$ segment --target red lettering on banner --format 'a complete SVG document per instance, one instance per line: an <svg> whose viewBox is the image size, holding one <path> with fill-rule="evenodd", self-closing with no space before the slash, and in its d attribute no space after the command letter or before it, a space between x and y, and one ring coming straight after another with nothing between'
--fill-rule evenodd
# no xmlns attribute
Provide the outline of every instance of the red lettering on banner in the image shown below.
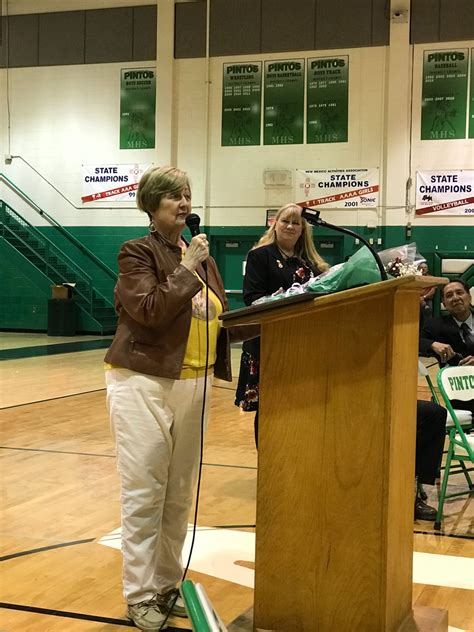
<svg viewBox="0 0 474 632"><path fill-rule="evenodd" d="M301 202L298 202L297 205L304 207L311 207L334 202L350 198L366 195L371 193L378 192L379 188L378 184L363 189L359 189L345 192L338 194Z"/></svg>
<svg viewBox="0 0 474 632"><path fill-rule="evenodd" d="M468 205L474 203L474 197L470 197L459 200L452 201L440 204L422 208L417 208L415 212L416 215L422 215L432 213L439 211L446 210L460 206Z"/></svg>
<svg viewBox="0 0 474 632"><path fill-rule="evenodd" d="M81 197L81 201L84 203L90 202L99 199L103 199L108 197L120 195L129 192L137 190L138 186L138 182L133 184L124 186L119 188L91 194L86 196Z"/></svg>

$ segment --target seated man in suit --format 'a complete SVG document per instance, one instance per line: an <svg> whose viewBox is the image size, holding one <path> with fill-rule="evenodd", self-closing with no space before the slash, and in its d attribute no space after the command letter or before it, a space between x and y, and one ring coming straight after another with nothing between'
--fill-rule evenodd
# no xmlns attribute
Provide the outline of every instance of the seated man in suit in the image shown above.
<svg viewBox="0 0 474 632"><path fill-rule="evenodd" d="M419 349L420 355L436 355L441 365L474 365L474 328L471 299L469 288L465 282L460 280L454 280L442 287L441 292L441 298L449 314L435 317L425 322L420 332ZM474 415L474 400L463 402L454 399L452 403L454 408L470 410Z"/></svg>
<svg viewBox="0 0 474 632"><path fill-rule="evenodd" d="M434 485L436 480L441 460L445 437L445 430L447 414L446 409L433 402L417 400L417 415L416 456L415 473L417 482L423 484ZM435 520L437 511L425 503L418 494L418 486L416 486L414 515L416 520Z"/></svg>

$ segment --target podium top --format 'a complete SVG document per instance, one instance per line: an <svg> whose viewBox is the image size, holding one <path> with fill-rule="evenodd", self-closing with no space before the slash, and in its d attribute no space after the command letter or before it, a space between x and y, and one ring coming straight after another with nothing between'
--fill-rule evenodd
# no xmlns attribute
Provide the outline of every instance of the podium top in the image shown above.
<svg viewBox="0 0 474 632"><path fill-rule="evenodd" d="M437 285L443 285L449 282L447 278L417 275L413 275L365 285L329 294L318 294L309 292L290 297L267 302L259 305L254 305L222 313L219 317L226 328L238 325L259 324L291 318L297 315L307 314L317 309L331 307L335 305L370 298L378 295L382 296L402 290L420 293L423 289Z"/></svg>

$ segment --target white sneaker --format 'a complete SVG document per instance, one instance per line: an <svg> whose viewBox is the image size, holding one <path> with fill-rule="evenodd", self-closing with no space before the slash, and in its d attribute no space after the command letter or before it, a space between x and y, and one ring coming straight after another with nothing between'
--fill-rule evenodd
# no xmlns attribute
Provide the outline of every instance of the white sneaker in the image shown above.
<svg viewBox="0 0 474 632"><path fill-rule="evenodd" d="M162 610L166 614L171 607L171 614L175 616L182 617L187 617L187 612L182 599L177 588L175 588L170 590L162 595L158 594L155 597L156 601L158 605Z"/></svg>
<svg viewBox="0 0 474 632"><path fill-rule="evenodd" d="M136 627L143 631L150 632L158 632L162 629L164 630L167 629L167 624L162 628L161 627L167 616L161 612L155 597L154 598L134 604L129 604L127 614L128 618L132 620Z"/></svg>

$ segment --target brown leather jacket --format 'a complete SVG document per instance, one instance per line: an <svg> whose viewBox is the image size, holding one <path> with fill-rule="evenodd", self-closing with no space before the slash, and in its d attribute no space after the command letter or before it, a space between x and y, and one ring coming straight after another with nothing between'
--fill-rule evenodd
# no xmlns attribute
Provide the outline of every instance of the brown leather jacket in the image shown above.
<svg viewBox="0 0 474 632"><path fill-rule="evenodd" d="M191 298L203 287L196 276L181 264L181 248L156 232L144 237L128 241L123 244L118 257L119 276L115 291L115 305L119 318L116 334L105 357L105 362L139 372L166 378L179 379L190 329L192 307ZM217 354L214 370L216 377L228 381L232 380L230 360L230 341L252 338L259 333L255 325L221 330L217 344ZM221 301L224 311L228 309L224 288L214 260L210 256L207 261L208 284ZM199 265L196 272L205 279L203 267Z"/></svg>

